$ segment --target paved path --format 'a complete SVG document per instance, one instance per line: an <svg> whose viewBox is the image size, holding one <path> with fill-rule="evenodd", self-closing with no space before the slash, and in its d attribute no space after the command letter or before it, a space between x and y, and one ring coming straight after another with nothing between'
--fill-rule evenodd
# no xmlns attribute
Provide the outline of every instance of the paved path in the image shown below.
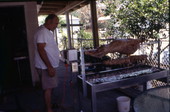
<svg viewBox="0 0 170 112"><path fill-rule="evenodd" d="M80 112L80 110L83 110L83 112L91 112L91 103L90 99L85 98L78 92L78 88L76 78L76 74L72 74L70 70L70 67L66 68L63 62L60 63L58 78L59 78L59 83L58 87L54 89L52 96L52 103L56 105L58 105L58 107L54 106L54 112ZM25 88L23 89L16 89L15 91L5 95L4 100L4 102L0 104L0 112L45 112L44 106L45 108L43 97L43 93L40 89L34 88ZM117 112L116 96L125 95L115 90L111 90L111 91L102 92L97 94L97 106L98 112Z"/></svg>

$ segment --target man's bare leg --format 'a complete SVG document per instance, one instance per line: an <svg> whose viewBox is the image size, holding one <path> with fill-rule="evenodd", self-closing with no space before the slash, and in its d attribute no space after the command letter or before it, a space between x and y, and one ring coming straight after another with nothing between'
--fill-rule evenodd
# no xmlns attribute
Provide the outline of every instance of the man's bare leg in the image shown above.
<svg viewBox="0 0 170 112"><path fill-rule="evenodd" d="M44 92L45 101L47 112L53 112L51 106L51 98L52 88L48 88L50 89L46 89Z"/></svg>

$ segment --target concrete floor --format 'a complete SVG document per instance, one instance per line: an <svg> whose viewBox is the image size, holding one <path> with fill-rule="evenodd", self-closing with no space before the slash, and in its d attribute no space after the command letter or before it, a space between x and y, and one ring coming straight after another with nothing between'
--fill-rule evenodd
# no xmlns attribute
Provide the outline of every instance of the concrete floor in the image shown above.
<svg viewBox="0 0 170 112"><path fill-rule="evenodd" d="M79 112L83 109L83 112L91 112L91 103L90 99L86 98L83 97L81 93L78 89L76 78L76 74L72 74L70 70L70 67L66 68L65 69L64 63L60 63L58 78L59 78L59 83L58 87L54 89L52 96L52 103L54 104L53 108L54 112ZM41 89L35 88L21 88L13 91L3 97L3 102L0 103L0 112L45 112L45 106L43 98L43 93ZM108 91L102 92L97 94L97 108L98 112L118 112L117 107L116 98L119 96L124 95L124 94L116 90L110 90L112 91ZM131 111L129 112L133 112L132 102L131 105ZM56 106L54 105L58 105L59 106Z"/></svg>

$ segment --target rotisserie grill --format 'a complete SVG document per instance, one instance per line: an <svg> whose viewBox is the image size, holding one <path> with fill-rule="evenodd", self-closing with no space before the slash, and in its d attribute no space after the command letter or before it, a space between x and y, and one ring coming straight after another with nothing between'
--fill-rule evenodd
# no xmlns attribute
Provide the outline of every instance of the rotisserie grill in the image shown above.
<svg viewBox="0 0 170 112"><path fill-rule="evenodd" d="M80 75L78 75L78 79L79 85L83 88L83 92L84 96L90 96L90 97L92 101L92 108L93 112L97 112L96 107L96 93L109 90L127 86L130 86L138 84L143 84L150 80L164 78L167 76L168 71L157 67L153 67L148 65L146 65L145 61L147 60L147 56L145 55L133 55L126 57L122 57L115 59L110 60L109 58L105 58L105 60L102 60L102 58L98 58L92 56L92 61L88 55L88 60L85 59L87 59L83 49L81 49L80 52L80 71ZM98 61L93 60L96 58L97 60Z"/></svg>

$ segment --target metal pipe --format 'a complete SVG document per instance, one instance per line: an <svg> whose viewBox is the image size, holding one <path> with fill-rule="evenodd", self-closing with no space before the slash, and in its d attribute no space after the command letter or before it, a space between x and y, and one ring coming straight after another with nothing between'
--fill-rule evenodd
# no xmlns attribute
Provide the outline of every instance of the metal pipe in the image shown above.
<svg viewBox="0 0 170 112"><path fill-rule="evenodd" d="M55 39L58 46L58 42L57 33L57 29L55 29L54 32Z"/></svg>
<svg viewBox="0 0 170 112"><path fill-rule="evenodd" d="M169 70L167 74L167 85L170 85L170 66L168 68ZM168 61L169 65L170 65L170 47L169 45L169 50L168 57L169 57ZM169 43L170 45L170 36L169 38ZM170 93L170 90L169 91Z"/></svg>
<svg viewBox="0 0 170 112"><path fill-rule="evenodd" d="M158 68L160 68L160 48L161 44L160 43L160 39L158 39Z"/></svg>
<svg viewBox="0 0 170 112"><path fill-rule="evenodd" d="M84 52L83 48L80 48L80 56L81 64L80 62L81 66L81 73L82 77L83 89L83 94L85 98L87 95L87 89L86 80L85 67L84 56Z"/></svg>
<svg viewBox="0 0 170 112"><path fill-rule="evenodd" d="M66 15L67 29L68 43L68 49L71 49L72 47L71 42L71 38L70 25L69 12L67 12Z"/></svg>
<svg viewBox="0 0 170 112"><path fill-rule="evenodd" d="M74 42L73 35L73 26L69 25L71 26L71 37L72 41L71 39L72 43L72 46L74 46ZM71 24L73 24L73 19L71 14Z"/></svg>

